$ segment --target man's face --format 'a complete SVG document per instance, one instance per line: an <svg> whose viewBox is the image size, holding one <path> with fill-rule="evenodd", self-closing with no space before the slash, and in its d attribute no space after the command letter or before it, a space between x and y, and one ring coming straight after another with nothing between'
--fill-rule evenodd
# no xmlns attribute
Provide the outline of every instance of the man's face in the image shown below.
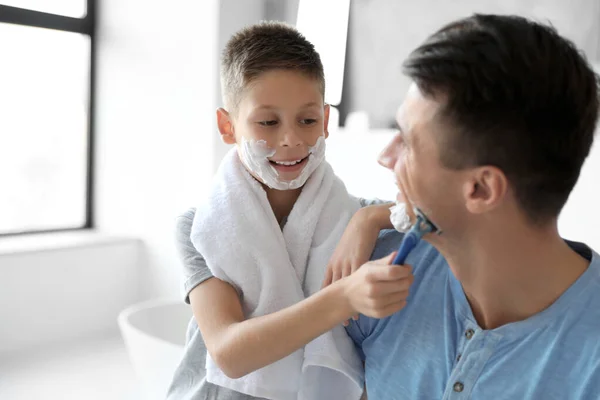
<svg viewBox="0 0 600 400"><path fill-rule="evenodd" d="M442 99L437 100L425 97L414 83L410 88L404 102L400 107L396 116L399 132L383 151L379 157L379 163L394 172L399 191L398 200L406 203L413 222L415 217L412 213L412 207L418 207L443 231L451 233L460 229L466 216L463 197L464 174L460 171L450 170L442 165L440 159L440 144L444 134L448 132L449 127L444 127L440 122L438 115Z"/></svg>

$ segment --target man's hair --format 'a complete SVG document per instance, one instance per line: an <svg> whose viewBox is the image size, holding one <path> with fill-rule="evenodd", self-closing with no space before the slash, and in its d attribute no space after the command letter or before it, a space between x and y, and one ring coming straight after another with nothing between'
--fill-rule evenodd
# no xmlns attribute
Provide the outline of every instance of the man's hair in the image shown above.
<svg viewBox="0 0 600 400"><path fill-rule="evenodd" d="M583 163L591 148L599 109L600 80L588 63L585 57L572 42L560 36L553 27L515 16L475 15L449 24L428 38L425 43L412 52L403 65L404 73L412 78L424 95L431 98L444 99L438 117L451 128L439 139L442 164L452 170L487 165L496 166L504 172L513 188L520 207L534 223L543 224L558 216L577 180Z"/></svg>
<svg viewBox="0 0 600 400"><path fill-rule="evenodd" d="M222 56L221 65L221 83L223 98L226 107L232 111L237 107L242 93L248 84L265 72L280 69L297 71L315 79L319 84L322 95L324 96L325 84L323 66L319 55L312 44L292 26L280 22L266 21L245 28L233 35L225 46Z"/></svg>

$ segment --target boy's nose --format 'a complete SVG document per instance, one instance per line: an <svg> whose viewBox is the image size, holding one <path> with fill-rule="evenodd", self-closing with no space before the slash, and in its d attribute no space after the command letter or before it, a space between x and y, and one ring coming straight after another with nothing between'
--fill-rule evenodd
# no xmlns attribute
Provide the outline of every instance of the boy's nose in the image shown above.
<svg viewBox="0 0 600 400"><path fill-rule="evenodd" d="M287 128L282 134L281 141L281 145L285 147L294 147L298 146L302 144L302 141L293 128Z"/></svg>

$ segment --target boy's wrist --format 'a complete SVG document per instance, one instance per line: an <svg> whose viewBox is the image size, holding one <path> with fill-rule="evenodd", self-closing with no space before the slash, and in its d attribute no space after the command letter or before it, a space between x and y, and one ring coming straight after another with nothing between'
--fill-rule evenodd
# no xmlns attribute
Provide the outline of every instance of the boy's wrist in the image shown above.
<svg viewBox="0 0 600 400"><path fill-rule="evenodd" d="M352 317L356 312L354 311L350 300L348 286L349 282L349 278L344 278L333 283L323 290L329 291L330 300L329 298L327 302L334 305L332 309L334 314L335 323L342 323Z"/></svg>
<svg viewBox="0 0 600 400"><path fill-rule="evenodd" d="M393 227L390 218L390 208L394 203L387 203L385 204L381 204L364 207L357 212L360 213L361 224L366 227L374 229L378 231L384 229L392 229Z"/></svg>

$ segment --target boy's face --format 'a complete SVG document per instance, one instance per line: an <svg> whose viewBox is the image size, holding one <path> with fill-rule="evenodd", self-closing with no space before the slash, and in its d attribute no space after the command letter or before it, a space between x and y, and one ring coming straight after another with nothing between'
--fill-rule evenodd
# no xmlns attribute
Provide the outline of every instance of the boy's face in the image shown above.
<svg viewBox="0 0 600 400"><path fill-rule="evenodd" d="M264 141L269 149L276 152L268 158L269 162L278 173L281 180L291 181L298 177L307 164L309 153L309 148L315 145L321 136L328 137L327 127L330 107L325 105L318 81L297 71L273 70L262 74L248 85L242 94L236 112L230 113L221 109L217 112L219 129L225 143L238 145L238 150L244 141Z"/></svg>

